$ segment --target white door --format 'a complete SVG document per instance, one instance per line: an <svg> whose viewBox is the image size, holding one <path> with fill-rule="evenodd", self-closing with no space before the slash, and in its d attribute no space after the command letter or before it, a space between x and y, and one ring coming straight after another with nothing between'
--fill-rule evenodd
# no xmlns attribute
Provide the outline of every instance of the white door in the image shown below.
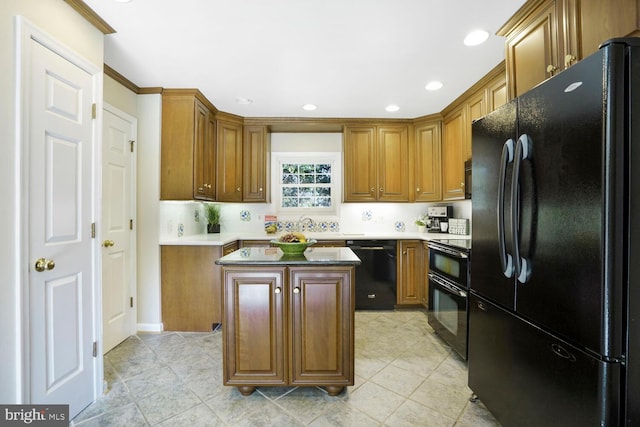
<svg viewBox="0 0 640 427"><path fill-rule="evenodd" d="M103 186L102 221L102 290L103 324L103 352L106 353L135 332L133 300L134 295L133 248L133 200L132 173L134 165L133 144L135 140L136 119L110 106L104 106L103 137L102 182Z"/></svg>
<svg viewBox="0 0 640 427"><path fill-rule="evenodd" d="M30 61L24 75L26 80L25 111L27 122L25 154L28 158L28 199L29 313L30 399L33 404L69 404L71 418L94 399L94 362L93 357L94 327L94 279L95 245L91 235L94 198L94 144L92 110L95 95L92 75L30 38L27 53Z"/></svg>

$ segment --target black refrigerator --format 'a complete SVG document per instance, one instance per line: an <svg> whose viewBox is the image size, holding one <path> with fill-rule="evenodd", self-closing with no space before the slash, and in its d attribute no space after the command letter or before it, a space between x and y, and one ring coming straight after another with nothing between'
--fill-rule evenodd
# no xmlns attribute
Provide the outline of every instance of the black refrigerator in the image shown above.
<svg viewBox="0 0 640 427"><path fill-rule="evenodd" d="M473 123L472 249L474 258L471 268L468 353L469 387L504 426L640 426L640 92L640 39L631 38L606 41L597 52Z"/></svg>

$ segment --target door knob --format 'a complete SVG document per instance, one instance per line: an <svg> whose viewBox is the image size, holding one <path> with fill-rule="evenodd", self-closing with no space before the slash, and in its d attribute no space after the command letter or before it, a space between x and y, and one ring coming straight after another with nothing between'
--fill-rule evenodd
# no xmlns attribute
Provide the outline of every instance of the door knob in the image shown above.
<svg viewBox="0 0 640 427"><path fill-rule="evenodd" d="M115 242L112 240L106 240L104 241L103 242L103 247L111 247L115 245Z"/></svg>
<svg viewBox="0 0 640 427"><path fill-rule="evenodd" d="M45 271L46 270L53 270L55 267L55 262L52 260L48 260L44 258L39 258L41 259L36 260L35 267L36 271L41 272Z"/></svg>

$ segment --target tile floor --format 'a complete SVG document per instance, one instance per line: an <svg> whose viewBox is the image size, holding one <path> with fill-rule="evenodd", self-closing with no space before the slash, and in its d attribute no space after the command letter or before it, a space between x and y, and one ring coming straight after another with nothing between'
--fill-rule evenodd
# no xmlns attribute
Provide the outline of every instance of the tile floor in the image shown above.
<svg viewBox="0 0 640 427"><path fill-rule="evenodd" d="M428 324L424 311L357 311L355 315L355 385L336 397L331 397L319 387L262 387L248 397L242 397L235 388L222 386L221 332L201 333L167 332L160 334L141 334L131 337L105 355L104 361L108 392L71 421L72 426L292 426L454 426L459 427L500 426L480 401L471 404L468 399L472 391L466 386L466 364L436 336Z"/></svg>

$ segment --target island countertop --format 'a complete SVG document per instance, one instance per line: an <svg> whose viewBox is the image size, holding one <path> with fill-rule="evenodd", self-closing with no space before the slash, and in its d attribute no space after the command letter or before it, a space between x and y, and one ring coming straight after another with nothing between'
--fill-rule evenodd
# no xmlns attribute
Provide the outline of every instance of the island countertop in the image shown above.
<svg viewBox="0 0 640 427"><path fill-rule="evenodd" d="M358 265L362 262L349 247L309 247L302 255L285 255L279 248L265 247L245 247L237 250L215 261L216 264L221 265L251 266L258 265L282 266L289 265L325 266L338 265Z"/></svg>

